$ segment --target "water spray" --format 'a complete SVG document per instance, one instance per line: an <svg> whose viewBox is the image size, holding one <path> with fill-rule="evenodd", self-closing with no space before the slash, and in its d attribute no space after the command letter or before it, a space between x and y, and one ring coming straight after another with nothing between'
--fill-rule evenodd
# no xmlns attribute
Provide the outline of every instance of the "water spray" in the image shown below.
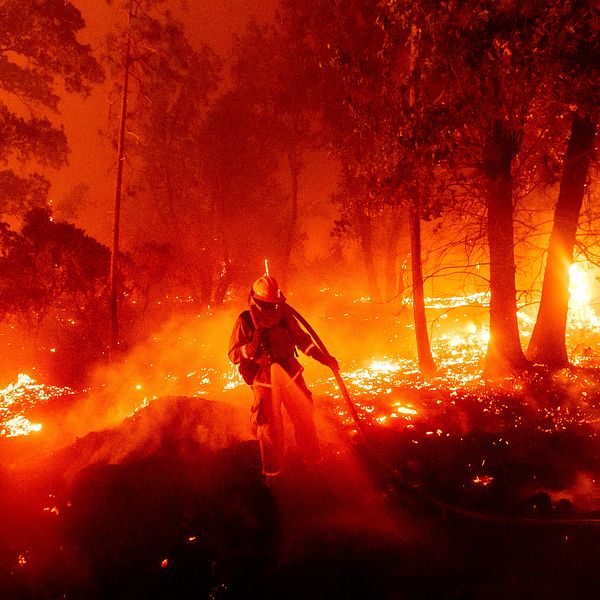
<svg viewBox="0 0 600 600"><path fill-rule="evenodd" d="M368 442L367 433L357 411L353 401L341 376L339 369L330 367L333 373L351 416L358 429ZM331 355L323 342L316 332L308 322L298 311L288 304L288 307L296 319L302 324L313 339L316 344L326 357Z"/></svg>

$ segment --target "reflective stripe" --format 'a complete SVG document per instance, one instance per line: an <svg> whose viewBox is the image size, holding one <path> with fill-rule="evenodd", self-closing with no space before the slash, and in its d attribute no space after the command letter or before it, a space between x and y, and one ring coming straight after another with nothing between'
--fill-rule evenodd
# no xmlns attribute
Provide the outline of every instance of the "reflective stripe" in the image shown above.
<svg viewBox="0 0 600 600"><path fill-rule="evenodd" d="M247 359L251 359L250 358L247 351L247 344L241 347L241 353L243 357L243 358Z"/></svg>
<svg viewBox="0 0 600 600"><path fill-rule="evenodd" d="M311 343L304 351L305 354L308 355L309 355L310 350L311 350L316 347L316 345L315 343Z"/></svg>
<svg viewBox="0 0 600 600"><path fill-rule="evenodd" d="M255 380L252 385L254 386L258 386L262 387L271 388L272 386L273 385L261 382Z"/></svg>

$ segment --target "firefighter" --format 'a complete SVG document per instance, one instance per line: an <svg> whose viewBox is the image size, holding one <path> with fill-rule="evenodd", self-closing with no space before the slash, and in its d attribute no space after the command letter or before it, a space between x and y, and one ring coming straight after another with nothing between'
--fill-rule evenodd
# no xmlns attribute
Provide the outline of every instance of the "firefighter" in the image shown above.
<svg viewBox="0 0 600 600"><path fill-rule="evenodd" d="M288 306L275 278L266 274L258 278L253 284L248 297L249 308L237 318L231 335L228 354L231 361L236 364L245 382L252 387L254 398L251 410L251 421L253 432L259 440L261 452L263 474L267 485L282 472L284 457L284 436L282 404L292 421L298 452L305 464L314 465L320 463L321 457L313 415L312 395L302 376L303 367L297 359L297 349L330 368L338 369L337 359L319 350L307 332L303 330ZM271 379L272 367L279 364L295 384L295 390L291 393L280 393L273 389Z"/></svg>

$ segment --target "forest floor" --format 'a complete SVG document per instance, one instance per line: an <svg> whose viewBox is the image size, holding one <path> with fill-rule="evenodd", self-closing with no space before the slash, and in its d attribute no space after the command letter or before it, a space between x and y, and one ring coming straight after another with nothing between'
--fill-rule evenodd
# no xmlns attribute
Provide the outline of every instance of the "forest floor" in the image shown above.
<svg viewBox="0 0 600 600"><path fill-rule="evenodd" d="M590 368L488 384L452 385L446 380L426 386L367 381L358 371L347 375L369 438L356 434L339 398L317 394L318 422L325 458L319 469L309 470L298 462L291 443L285 473L276 486L266 487L261 479L259 448L247 431L247 407L198 397L163 397L155 400L115 426L91 432L52 450L36 435L0 439L0 587L5 598L223 598L232 597L309 598L354 597L415 599L596 598L600 589L600 449L597 430L600 419L600 375ZM45 413L65 414L71 398L50 401Z"/></svg>

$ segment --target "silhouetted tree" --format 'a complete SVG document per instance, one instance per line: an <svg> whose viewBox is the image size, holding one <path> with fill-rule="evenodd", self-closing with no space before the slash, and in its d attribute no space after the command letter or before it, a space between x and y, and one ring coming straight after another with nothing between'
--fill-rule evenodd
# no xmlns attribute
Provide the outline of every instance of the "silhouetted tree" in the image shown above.
<svg viewBox="0 0 600 600"><path fill-rule="evenodd" d="M533 0L526 2L475 0L461 3L414 4L427 14L422 33L429 48L429 64L439 73L444 97L457 146L454 156L455 165L460 169L470 168L474 182L478 184L484 199L487 218L487 233L490 261L490 338L486 359L486 372L490 374L507 374L526 368L528 363L521 349L516 311L515 260L513 174L516 159L522 147L525 125L542 81L542 53L551 24L546 4ZM399 8L405 3L396 2Z"/></svg>
<svg viewBox="0 0 600 600"><path fill-rule="evenodd" d="M174 267L177 263L172 244L147 242L131 250L128 254L130 268L128 269L131 280L131 289L133 300L137 306L139 317L143 322L145 318L149 307L152 303L164 303L165 298L168 293L176 294L180 283L177 278L173 276Z"/></svg>
<svg viewBox="0 0 600 600"><path fill-rule="evenodd" d="M0 10L0 88L5 94L0 103L0 164L12 167L15 161L22 164L34 158L39 165L57 168L67 162L67 141L62 129L51 122L45 112L58 113L58 85L61 80L67 92L89 93L91 85L102 81L103 74L88 45L81 44L77 39L77 33L85 26L79 10L70 2L47 0L4 0ZM32 207L46 205L48 184L40 175L23 176L8 168L0 173L0 213L22 215Z"/></svg>
<svg viewBox="0 0 600 600"><path fill-rule="evenodd" d="M202 262L219 265L219 271L225 266L232 269L228 274L237 284L249 285L254 275L262 269L264 258L269 258L273 273L279 273L277 266L283 263L286 218L281 209L285 201L278 177L278 153L264 133L262 121L256 118L255 112L246 100L246 96L232 89L219 97L210 110L200 133L202 141L203 153L200 158L203 171L203 178L208 190L210 201L210 209L206 221L211 233L206 246L206 257ZM207 293L215 282L213 277L207 283Z"/></svg>
<svg viewBox="0 0 600 600"><path fill-rule="evenodd" d="M182 23L175 18L172 9L165 0L147 0L127 3L127 24L122 32L113 32L109 39L109 61L114 80L121 83L121 107L117 132L117 165L111 270L111 312L112 346L115 351L119 343L118 303L123 291L117 288L123 173L125 159L135 168L129 180L129 190L137 188L137 206L129 213L144 212L144 218L129 224L132 232L139 240L174 241L179 260L185 262L186 256L199 254L190 250L190 244L205 246L206 240L187 233L196 227L202 213L199 207L202 196L198 173L198 145L196 137L208 96L216 89L220 65L214 54L206 45L195 51L187 41ZM197 265L188 262L189 282L193 285Z"/></svg>
<svg viewBox="0 0 600 600"><path fill-rule="evenodd" d="M412 243L413 304L417 335L419 362L422 372L435 372L425 318L423 279L419 219L439 209L441 183L432 187L433 171L438 167L440 151L434 103L425 95L417 58L419 54L416 42L407 47L411 30L402 18L395 24L380 3L348 1L339 3L327 4L316 1L297 8L287 7L293 17L288 28L292 35L304 36L309 50L304 53L312 59L318 73L324 137L340 162L343 175L342 188L337 196L341 200L344 226L347 231L354 231L360 241L371 299L379 302L382 297L377 280L373 250L378 245L374 237L374 221L385 222L388 212L399 215L401 209L410 216ZM388 233L388 265L390 252L395 256L400 218L390 219L392 228Z"/></svg>
<svg viewBox="0 0 600 600"><path fill-rule="evenodd" d="M132 182L139 191L137 199L138 210L143 207L146 216L145 223L131 223L135 238L171 244L178 265L172 269L187 272L187 289L194 295L207 270L211 270L211 278L218 269L218 257L213 265L203 261L206 247L213 244L214 236L207 226L210 211L207 187L203 179L202 155L206 152L200 134L210 101L217 89L221 64L214 52L207 46L191 47L184 33L183 25L166 14L154 28L152 42L153 51L144 61L144 79L139 83L140 93L136 95L135 114L129 121L131 130L136 134L136 143L130 148L130 155L139 167L133 172Z"/></svg>
<svg viewBox="0 0 600 600"><path fill-rule="evenodd" d="M248 110L252 112L260 127L257 131L264 136L265 140L277 162L277 166L289 181L289 206L280 209L282 219L286 221L281 260L279 281L285 288L291 266L293 250L300 242L299 229L299 211L300 177L306 165L306 154L317 147L315 118L317 109L313 96L315 75L309 67L303 54L302 40L291 39L281 29L252 23L237 42L232 72L233 80L232 84L237 94L245 98Z"/></svg>
<svg viewBox="0 0 600 600"><path fill-rule="evenodd" d="M539 311L527 352L529 360L556 368L568 366L568 359L565 338L569 297L569 269L572 263L578 222L593 156L600 108L600 71L598 58L599 30L597 25L598 15L593 3L582 0L571 3L551 3L555 26L551 40L547 69L553 77L547 84L550 103L559 104L557 111L561 117L568 109L571 122L570 133L563 160L559 193L555 208L553 227L550 236Z"/></svg>
<svg viewBox="0 0 600 600"><path fill-rule="evenodd" d="M97 354L103 350L106 310L101 310L107 297L107 282L109 259L109 250L89 236L82 230L66 222L54 222L48 209L35 209L26 214L21 233L11 231L5 223L2 227L2 255L0 259L0 318L13 319L25 324L35 337L44 323L47 327L52 319L63 329L77 331L83 348L84 339Z"/></svg>

